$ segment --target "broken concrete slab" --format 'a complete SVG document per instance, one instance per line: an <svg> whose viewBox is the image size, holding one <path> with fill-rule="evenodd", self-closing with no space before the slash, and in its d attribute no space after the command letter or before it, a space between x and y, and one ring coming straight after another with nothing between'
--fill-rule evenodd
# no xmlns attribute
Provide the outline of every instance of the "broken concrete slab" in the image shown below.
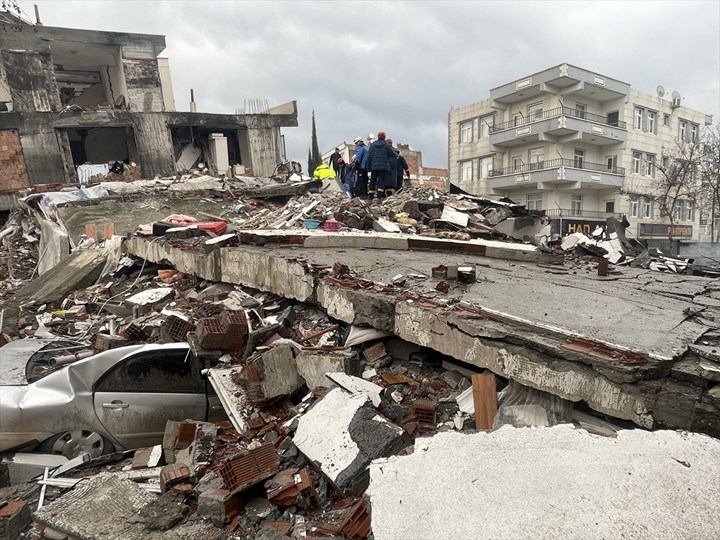
<svg viewBox="0 0 720 540"><path fill-rule="evenodd" d="M342 491L354 485L361 484L366 480L364 476L368 465L372 460L383 455L400 441L403 430L384 419L372 408L369 398L363 393L350 394L339 388L331 390L299 419L298 427L293 440L298 449L312 462L316 464L332 483Z"/></svg>
<svg viewBox="0 0 720 540"><path fill-rule="evenodd" d="M144 508L153 502L154 497L134 482L117 478L111 475L101 473L80 483L74 489L52 502L44 506L33 514L34 520L45 527L47 532L82 539L102 538L106 540L180 539L198 540L214 534L218 535L222 532L208 523L194 522L177 526L167 531L149 531L143 522L133 519Z"/></svg>
<svg viewBox="0 0 720 540"><path fill-rule="evenodd" d="M449 432L418 440L413 455L374 461L370 467L371 482L369 491L373 514L373 533L377 540L401 538L620 538L713 538L720 535L720 516L716 511L716 503L720 498L719 469L720 441L707 436L669 431L648 432L643 430L619 431L617 438L600 438L566 425L550 428L515 429L507 426L490 433L464 434ZM458 493L473 504L458 504ZM548 501L563 511L548 511Z"/></svg>
<svg viewBox="0 0 720 540"><path fill-rule="evenodd" d="M304 381L298 372L298 367L294 356L292 347L286 342L249 361L245 367L238 373L236 380L245 389L249 402L260 403L282 396L289 395L301 387Z"/></svg>
<svg viewBox="0 0 720 540"><path fill-rule="evenodd" d="M175 291L172 287L165 287L161 288L153 288L141 291L125 299L126 305L132 309L137 309L142 314L146 314L158 308L163 304L173 298Z"/></svg>
<svg viewBox="0 0 720 540"><path fill-rule="evenodd" d="M65 299L71 291L82 289L91 285L99 278L108 254L103 249L91 249L74 253L41 276L35 279L19 290L8 304L19 305L33 300L36 304L56 304Z"/></svg>
<svg viewBox="0 0 720 540"><path fill-rule="evenodd" d="M381 402L380 394L383 388L371 382L365 380L361 378L349 375L343 372L337 372L333 373L326 373L325 376L335 384L351 394L356 394L360 393L369 397L374 407L378 407Z"/></svg>
<svg viewBox="0 0 720 540"><path fill-rule="evenodd" d="M323 387L329 387L332 383L326 378L325 374L329 372L343 372L349 374L356 374L359 368L358 357L350 350L348 351L302 351L296 358L297 370L299 374L304 380L310 390Z"/></svg>

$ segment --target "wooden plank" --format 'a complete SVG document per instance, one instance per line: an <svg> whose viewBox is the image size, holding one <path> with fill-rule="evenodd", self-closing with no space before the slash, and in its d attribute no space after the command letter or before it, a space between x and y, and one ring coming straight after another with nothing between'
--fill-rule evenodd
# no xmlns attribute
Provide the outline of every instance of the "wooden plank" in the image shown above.
<svg viewBox="0 0 720 540"><path fill-rule="evenodd" d="M106 240L110 240L115 233L115 226L114 222L109 222L111 223L106 223L104 224L103 233L103 238Z"/></svg>
<svg viewBox="0 0 720 540"><path fill-rule="evenodd" d="M97 229L96 225L94 223L90 223L85 225L85 235L92 239L97 243L98 242Z"/></svg>
<svg viewBox="0 0 720 540"><path fill-rule="evenodd" d="M476 425L476 429L491 429L497 410L497 397L495 376L492 372L486 371L486 372L472 375L472 381L473 397Z"/></svg>

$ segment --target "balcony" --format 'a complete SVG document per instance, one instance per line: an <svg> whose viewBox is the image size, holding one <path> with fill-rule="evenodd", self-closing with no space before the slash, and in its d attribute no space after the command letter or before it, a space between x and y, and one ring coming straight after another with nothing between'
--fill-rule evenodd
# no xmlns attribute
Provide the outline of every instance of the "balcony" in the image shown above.
<svg viewBox="0 0 720 540"><path fill-rule="evenodd" d="M540 190L545 189L583 189L595 187L608 188L620 188L623 183L625 172L624 167L616 167L608 168L606 164L591 163L583 161L561 158L517 166L490 170L488 184L490 188L504 190L531 188Z"/></svg>
<svg viewBox="0 0 720 540"><path fill-rule="evenodd" d="M596 211L581 209L563 209L558 208L552 209L545 210L545 214L549 217L554 218L564 218L577 219L582 218L589 219L604 220L609 217L614 217L618 219L622 219L623 215L622 213Z"/></svg>
<svg viewBox="0 0 720 540"><path fill-rule="evenodd" d="M625 143L627 139L626 123L614 118L593 114L570 107L558 107L492 126L490 130L490 141L492 145L500 147L511 147L539 141L563 142L569 142L581 140L585 143L593 145L605 145L617 143Z"/></svg>

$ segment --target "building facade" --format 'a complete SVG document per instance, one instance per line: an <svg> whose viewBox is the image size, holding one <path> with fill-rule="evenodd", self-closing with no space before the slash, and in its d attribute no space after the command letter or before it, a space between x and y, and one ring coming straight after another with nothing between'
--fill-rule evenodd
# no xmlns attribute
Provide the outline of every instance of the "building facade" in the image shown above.
<svg viewBox="0 0 720 540"><path fill-rule="evenodd" d="M16 189L30 185L76 181L78 165L124 161L138 164L144 178L172 175L193 156L207 156L208 162L214 159L219 163L214 173L223 175L231 165L242 165L256 175L269 176L282 157L281 126L298 126L296 102L292 102L258 114L239 115L176 111L168 60L159 56L165 48L165 36L58 28L30 24L3 11L0 16L0 135L0 163L5 171L13 171L12 178L0 178L0 190Z"/></svg>
<svg viewBox="0 0 720 540"><path fill-rule="evenodd" d="M556 231L565 234L577 231L588 232L609 216L626 217L630 223L629 235L650 241L667 239L669 223L649 197L642 195L649 193L664 149L671 149L680 141L698 140L704 127L712 122L712 117L684 106L676 91L668 98L661 86L655 95L632 89L628 83L567 64L562 64L490 90L490 97L480 102L451 110L449 114L449 169L451 181L465 190L482 195L507 196L531 209L544 210L553 218ZM700 238L699 216L691 199L678 205L674 238L697 242Z"/></svg>

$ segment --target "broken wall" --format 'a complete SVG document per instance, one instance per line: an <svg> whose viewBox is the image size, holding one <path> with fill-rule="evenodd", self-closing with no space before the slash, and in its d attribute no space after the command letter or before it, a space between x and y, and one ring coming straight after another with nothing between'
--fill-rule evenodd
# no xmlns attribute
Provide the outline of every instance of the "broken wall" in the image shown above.
<svg viewBox="0 0 720 540"><path fill-rule="evenodd" d="M135 126L135 140L141 169L145 178L152 178L157 175L164 176L174 175L175 169L175 160L170 132L164 114L132 114Z"/></svg>
<svg viewBox="0 0 720 540"><path fill-rule="evenodd" d="M0 130L0 191L22 189L30 186L25 162L18 132L15 130Z"/></svg>
<svg viewBox="0 0 720 540"><path fill-rule="evenodd" d="M262 128L249 128L247 132L248 136L248 142L253 174L257 176L270 176L278 163L281 159L280 151L276 143L276 135L277 128L272 128L264 127Z"/></svg>
<svg viewBox="0 0 720 540"><path fill-rule="evenodd" d="M59 112L61 107L57 84L53 70L52 58L50 53L43 52L2 50L1 52L10 91L12 98L14 111L29 112Z"/></svg>
<svg viewBox="0 0 720 540"><path fill-rule="evenodd" d="M156 59L141 59L123 58L123 67L130 110L136 112L161 112L165 111L160 73Z"/></svg>

